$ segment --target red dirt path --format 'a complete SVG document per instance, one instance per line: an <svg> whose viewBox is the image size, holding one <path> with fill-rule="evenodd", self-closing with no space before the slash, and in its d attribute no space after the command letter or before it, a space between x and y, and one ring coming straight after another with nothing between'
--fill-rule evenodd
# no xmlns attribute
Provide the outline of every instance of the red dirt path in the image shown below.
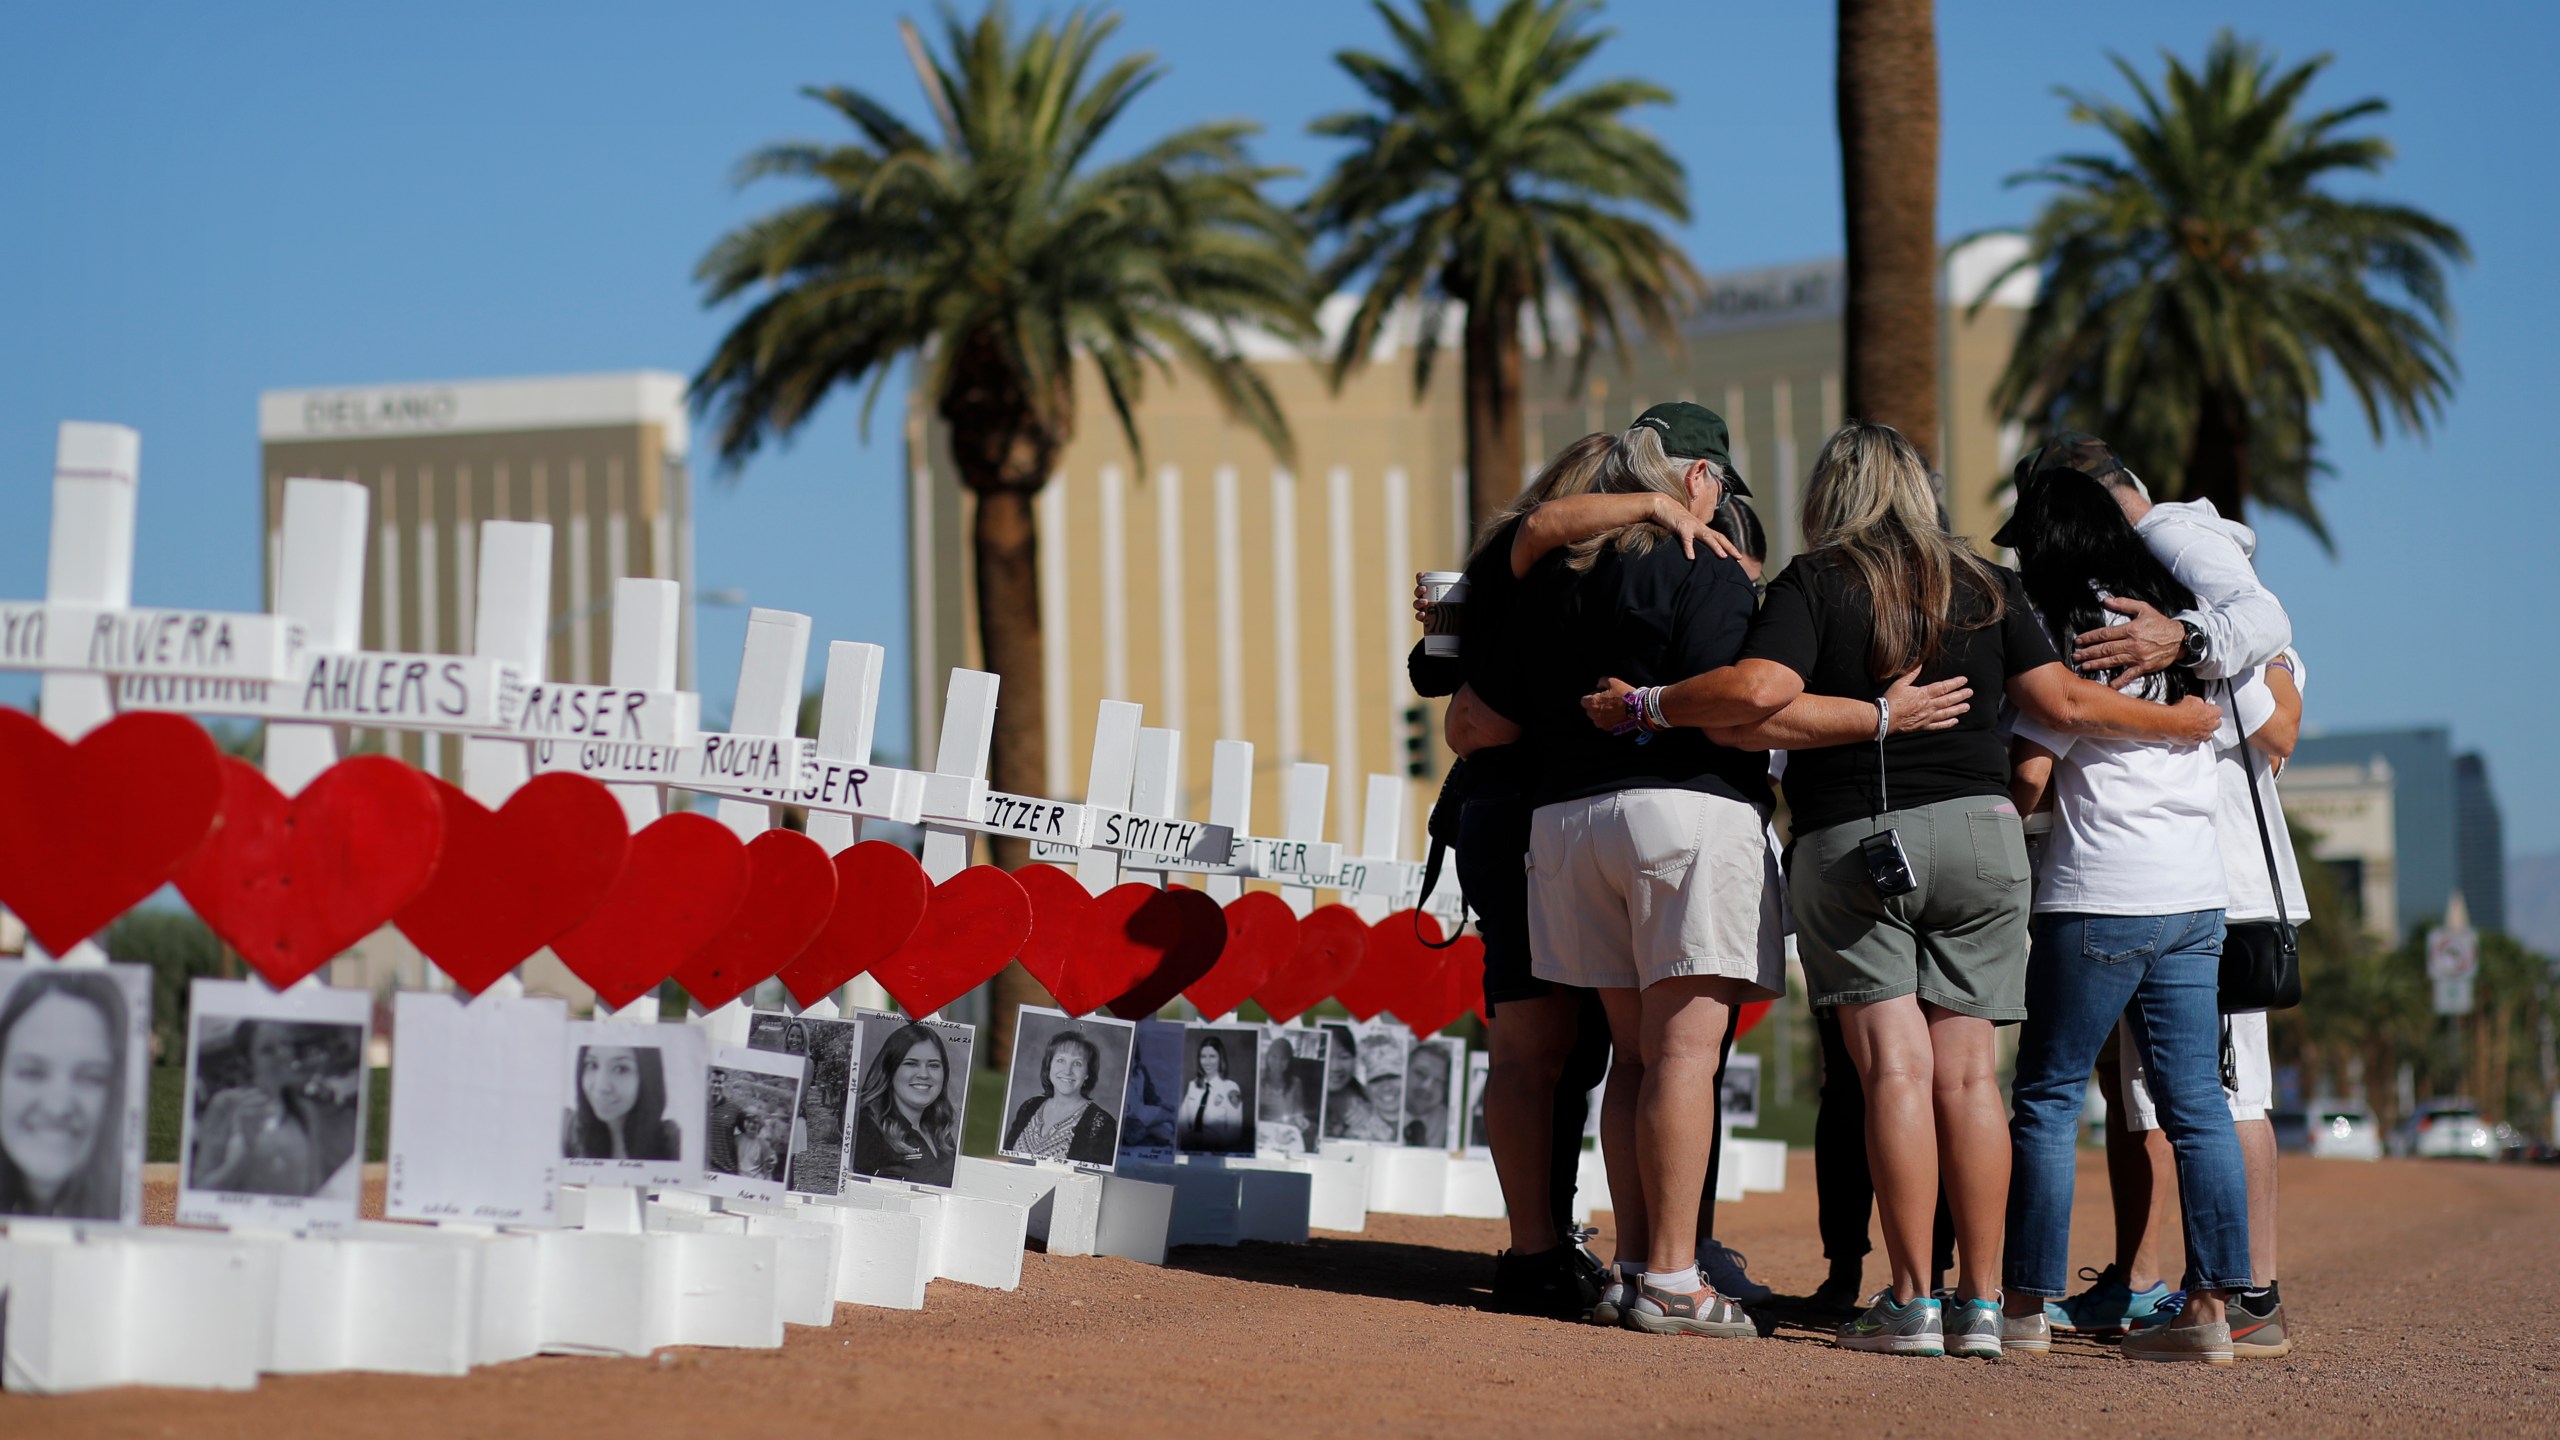
<svg viewBox="0 0 2560 1440"><path fill-rule="evenodd" d="M135 1389L64 1397L0 1396L0 1437L546 1436L906 1434L1008 1440L1026 1436L1440 1434L1552 1437L1660 1431L1758 1435L2220 1434L2277 1437L2388 1433L2423 1440L2560 1431L2560 1170L2399 1161L2367 1165L2286 1157L2283 1286L2303 1343L2291 1359L2232 1368L2136 1366L2093 1344L2064 1340L2052 1355L1992 1363L1847 1355L1802 1329L1751 1342L1677 1341L1478 1312L1498 1224L1373 1216L1367 1232L1294 1245L1178 1250L1164 1269L1111 1259L1027 1257L1021 1291L1006 1294L936 1282L921 1314L840 1307L829 1329L792 1329L781 1351L668 1350L647 1361L543 1357L444 1380L358 1374L270 1378L245 1396ZM1808 1157L1797 1155L1787 1192L1725 1207L1721 1233L1780 1291L1806 1291L1821 1277ZM2075 1258L2096 1264L2106 1239L2102 1175L2084 1167Z"/></svg>

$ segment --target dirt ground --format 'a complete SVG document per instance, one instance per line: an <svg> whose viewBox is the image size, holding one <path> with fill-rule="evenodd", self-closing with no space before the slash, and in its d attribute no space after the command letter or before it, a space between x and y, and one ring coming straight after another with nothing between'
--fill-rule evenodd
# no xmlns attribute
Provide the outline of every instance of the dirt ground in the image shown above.
<svg viewBox="0 0 2560 1440"><path fill-rule="evenodd" d="M840 1306L829 1329L792 1328L781 1351L668 1350L646 1360L541 1357L446 1380L358 1374L269 1378L247 1395L133 1389L62 1397L0 1396L0 1437L546 1436L904 1434L986 1436L1461 1434L1472 1440L1656 1431L1760 1435L1966 1433L2318 1436L2385 1432L2422 1437L2560 1433L2560 1169L2397 1161L2372 1164L2285 1158L2282 1284L2302 1343L2292 1358L2219 1370L2131 1363L2088 1341L1994 1363L1841 1353L1814 1331L1784 1327L1756 1342L1673 1339L1488 1314L1478 1310L1503 1228L1491 1222L1373 1216L1364 1235L1323 1234L1308 1245L1178 1249L1162 1269L1113 1259L1028 1257L1018 1293L934 1283L921 1314ZM1781 1292L1803 1293L1821 1279L1809 1156L1797 1154L1786 1191L1723 1208L1719 1230ZM2098 1264L2107 1240L2102 1172L2083 1169L2074 1258Z"/></svg>

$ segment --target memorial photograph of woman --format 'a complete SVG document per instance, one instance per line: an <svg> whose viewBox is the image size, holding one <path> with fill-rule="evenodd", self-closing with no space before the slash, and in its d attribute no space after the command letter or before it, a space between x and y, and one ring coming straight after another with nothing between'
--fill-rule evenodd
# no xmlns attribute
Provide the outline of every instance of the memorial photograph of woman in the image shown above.
<svg viewBox="0 0 2560 1440"><path fill-rule="evenodd" d="M1177 1112L1177 1149L1192 1153L1249 1154L1255 1150L1255 1095L1259 1030L1249 1026L1185 1028L1186 1087Z"/></svg>
<svg viewBox="0 0 2560 1440"><path fill-rule="evenodd" d="M907 1020L900 1016L868 1016L856 1106L852 1169L859 1174L945 1188L954 1182L969 1065L968 1027ZM944 1031L962 1031L955 1043Z"/></svg>
<svg viewBox="0 0 2560 1440"><path fill-rule="evenodd" d="M1006 1123L1000 1148L1004 1155L1037 1160L1060 1160L1108 1168L1117 1156L1119 1119L1116 1110L1125 1097L1126 1075L1135 1032L1131 1023L1090 1017L1072 1019L1055 1010L1025 1007L1019 1014L1014 1063L1009 1076Z"/></svg>
<svg viewBox="0 0 2560 1440"><path fill-rule="evenodd" d="M148 971L128 966L71 968L53 964L0 963L0 1216L34 1216L132 1222L139 1219L139 1063L143 1055L137 1033L147 1034Z"/></svg>
<svg viewBox="0 0 2560 1440"><path fill-rule="evenodd" d="M564 1154L571 1159L676 1160L681 1154L681 1124L667 1115L667 1095L663 1058L655 1047L587 1045L578 1049L573 1100L564 1137Z"/></svg>
<svg viewBox="0 0 2560 1440"><path fill-rule="evenodd" d="M199 1014L195 1073L190 1088L195 1103L186 1185L196 1191L291 1197L352 1196L358 1183L358 1153L364 1025Z"/></svg>

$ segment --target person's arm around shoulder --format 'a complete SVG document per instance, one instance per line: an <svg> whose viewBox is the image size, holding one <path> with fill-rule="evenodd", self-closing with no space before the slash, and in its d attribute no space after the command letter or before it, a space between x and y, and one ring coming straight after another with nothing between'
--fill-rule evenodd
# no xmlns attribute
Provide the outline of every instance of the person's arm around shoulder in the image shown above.
<svg viewBox="0 0 2560 1440"><path fill-rule="evenodd" d="M1625 526L1650 522L1661 526L1676 535L1686 556L1694 559L1701 542L1715 553L1733 559L1738 553L1730 541L1666 495L1650 492L1639 494L1584 494L1547 501L1526 512L1515 531L1510 555L1514 577L1525 577L1549 552Z"/></svg>
<svg viewBox="0 0 2560 1440"><path fill-rule="evenodd" d="M2190 696L2169 707L2132 697L2074 675L2058 660L2009 676L2006 693L2019 710L2044 725L2064 733L2199 744L2209 741L2220 722L2220 711L2201 697Z"/></svg>
<svg viewBox="0 0 2560 1440"><path fill-rule="evenodd" d="M2184 661L2203 679L2238 677L2281 653L2292 641L2289 615L2260 579L2238 540L2209 526L2165 515L2137 528L2156 558L2197 598L2197 608L2172 617L2139 600L2109 599L2108 609L2133 617L2131 623L2083 633L2076 638L2075 662L2085 671L2117 670L2117 688ZM2189 654L2189 625L2193 626L2201 653Z"/></svg>
<svg viewBox="0 0 2560 1440"><path fill-rule="evenodd" d="M1805 692L1770 717L1751 725L1710 727L1706 734L1718 744L1739 749L1802 750L1873 741L1880 726L1887 736L1950 729L1964 720L1975 692L1962 674L1924 686L1916 684L1917 668L1896 678L1879 702Z"/></svg>

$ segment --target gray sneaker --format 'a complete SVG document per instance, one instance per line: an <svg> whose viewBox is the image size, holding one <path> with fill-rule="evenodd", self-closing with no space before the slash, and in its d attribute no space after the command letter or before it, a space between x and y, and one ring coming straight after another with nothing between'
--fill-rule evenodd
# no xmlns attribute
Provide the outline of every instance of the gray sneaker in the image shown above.
<svg viewBox="0 0 2560 1440"><path fill-rule="evenodd" d="M2230 1326L2226 1321L2207 1324L2164 1324L2131 1333L2118 1347L2127 1358L2151 1361L2200 1363L2227 1366L2235 1360Z"/></svg>
<svg viewBox="0 0 2560 1440"><path fill-rule="evenodd" d="M1619 1326L1626 1311L1633 1299L1636 1282L1612 1266L1610 1272L1611 1278L1601 1290L1600 1297L1587 1318L1591 1324L1613 1327Z"/></svg>
<svg viewBox="0 0 2560 1440"><path fill-rule="evenodd" d="M1897 1303L1889 1288L1878 1292L1863 1315L1838 1329L1837 1342L1842 1348L1875 1353L1937 1357L1946 1353L1940 1301L1923 1296L1906 1303Z"/></svg>
<svg viewBox="0 0 2560 1440"><path fill-rule="evenodd" d="M1994 1359L2002 1358L2005 1327L2000 1302L1990 1299L1973 1299L1960 1302L1954 1309L1952 1321L1946 1324L1945 1342L1947 1353L1960 1357Z"/></svg>
<svg viewBox="0 0 2560 1440"><path fill-rule="evenodd" d="M1638 1281L1630 1304L1622 1311L1624 1326L1654 1334L1696 1335L1727 1339L1757 1339L1757 1327L1739 1305L1710 1288L1686 1293L1668 1290Z"/></svg>
<svg viewBox="0 0 2560 1440"><path fill-rule="evenodd" d="M2052 1347L2052 1329L2048 1315L2040 1312L2025 1316L2003 1316L2002 1335L2004 1350L2012 1352L2049 1353Z"/></svg>

